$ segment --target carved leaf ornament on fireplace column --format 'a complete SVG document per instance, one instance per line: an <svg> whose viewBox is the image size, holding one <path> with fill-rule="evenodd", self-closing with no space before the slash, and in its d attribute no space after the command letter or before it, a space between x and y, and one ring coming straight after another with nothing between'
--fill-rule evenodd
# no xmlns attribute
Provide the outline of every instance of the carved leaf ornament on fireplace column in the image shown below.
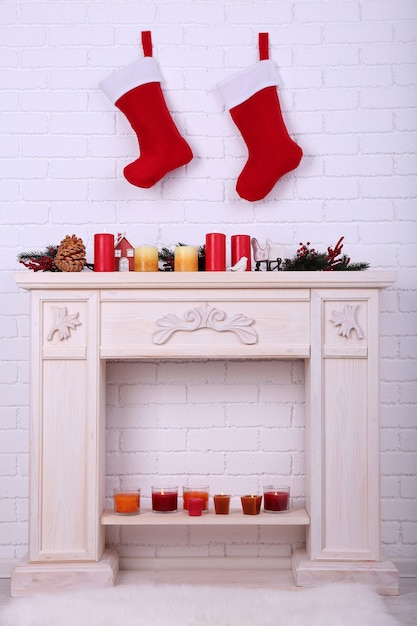
<svg viewBox="0 0 417 626"><path fill-rule="evenodd" d="M81 321L78 319L79 315L79 312L68 314L67 307L56 307L51 307L55 317L54 323L47 337L47 341L52 341L53 335L58 332L60 341L70 338L71 330L75 330L77 326L81 325Z"/></svg>
<svg viewBox="0 0 417 626"><path fill-rule="evenodd" d="M258 341L258 336L255 330L250 327L255 321L242 314L238 314L228 317L225 311L218 309L207 303L205 303L197 307L187 310L181 318L175 314L169 314L157 320L157 325L163 328L160 330L156 330L153 334L153 342L158 345L165 343L175 332L180 331L192 332L202 328L208 328L218 332L230 331L236 334L244 344L254 344Z"/></svg>
<svg viewBox="0 0 417 626"><path fill-rule="evenodd" d="M332 311L332 318L329 319L335 326L339 326L338 334L349 339L351 338L350 334L352 330L355 330L359 339L363 339L364 335L356 320L356 312L359 307L358 305L352 305L346 304L344 307L343 312L339 311Z"/></svg>

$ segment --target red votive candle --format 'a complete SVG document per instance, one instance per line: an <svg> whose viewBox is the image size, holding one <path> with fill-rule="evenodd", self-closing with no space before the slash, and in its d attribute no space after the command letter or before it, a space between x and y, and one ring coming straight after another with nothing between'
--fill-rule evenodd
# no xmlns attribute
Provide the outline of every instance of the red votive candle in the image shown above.
<svg viewBox="0 0 417 626"><path fill-rule="evenodd" d="M94 272L110 272L114 271L114 236L115 235L104 233L94 235Z"/></svg>
<svg viewBox="0 0 417 626"><path fill-rule="evenodd" d="M264 511L271 513L279 513L288 512L289 508L289 499L290 491L289 487L283 487L266 486L264 489Z"/></svg>
<svg viewBox="0 0 417 626"><path fill-rule="evenodd" d="M202 498L198 498L190 497L192 498L188 498L188 510L189 516L201 516L204 504L204 500Z"/></svg>
<svg viewBox="0 0 417 626"><path fill-rule="evenodd" d="M176 486L174 487L170 486L165 488L157 487L152 487L152 510L159 513L176 512L178 508L178 490Z"/></svg>
<svg viewBox="0 0 417 626"><path fill-rule="evenodd" d="M242 257L246 257L248 259L247 264L246 271L251 271L251 239L249 235L233 235L231 238L231 263L233 267Z"/></svg>
<svg viewBox="0 0 417 626"><path fill-rule="evenodd" d="M205 254L205 271L226 271L226 238L225 234L219 233L206 233Z"/></svg>

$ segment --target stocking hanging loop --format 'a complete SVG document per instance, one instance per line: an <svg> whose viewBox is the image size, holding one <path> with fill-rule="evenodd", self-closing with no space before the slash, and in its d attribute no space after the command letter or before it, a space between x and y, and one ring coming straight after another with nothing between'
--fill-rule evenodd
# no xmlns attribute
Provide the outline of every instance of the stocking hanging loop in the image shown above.
<svg viewBox="0 0 417 626"><path fill-rule="evenodd" d="M258 34L259 55L260 61L269 59L269 33L263 33L263 32Z"/></svg>
<svg viewBox="0 0 417 626"><path fill-rule="evenodd" d="M151 31L142 31L141 36L142 45L143 51L145 57L152 57L152 40Z"/></svg>

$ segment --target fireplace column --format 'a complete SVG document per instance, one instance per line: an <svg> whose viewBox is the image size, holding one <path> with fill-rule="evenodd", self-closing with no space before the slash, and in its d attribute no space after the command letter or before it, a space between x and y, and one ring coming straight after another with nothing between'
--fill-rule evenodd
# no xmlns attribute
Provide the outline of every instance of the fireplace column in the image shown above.
<svg viewBox="0 0 417 626"><path fill-rule="evenodd" d="M306 391L307 509L311 518L311 524L307 531L307 551L298 551L294 558L293 567L296 584L302 586L341 579L361 581L376 585L382 593L395 593L398 586L398 572L391 562L381 562L380 545L379 395L379 289L369 290L313 290L311 299L312 315L311 358L306 363Z"/></svg>
<svg viewBox="0 0 417 626"><path fill-rule="evenodd" d="M104 528L100 524L100 516L104 506L105 361L99 361L99 291L55 291L32 291L31 298L31 379L30 394L31 412L30 435L31 440L29 518L29 561L16 567L12 574L12 589L13 595L62 587L66 588L72 579L82 586L113 584L118 568L118 556L112 551L104 551Z"/></svg>

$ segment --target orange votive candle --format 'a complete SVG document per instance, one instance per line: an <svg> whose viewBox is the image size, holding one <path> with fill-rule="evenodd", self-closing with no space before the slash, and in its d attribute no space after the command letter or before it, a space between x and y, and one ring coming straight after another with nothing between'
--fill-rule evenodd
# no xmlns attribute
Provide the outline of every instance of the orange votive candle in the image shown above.
<svg viewBox="0 0 417 626"><path fill-rule="evenodd" d="M241 497L241 501L243 513L249 515L256 515L260 513L261 504L262 496L254 495L247 495Z"/></svg>
<svg viewBox="0 0 417 626"><path fill-rule="evenodd" d="M203 500L202 512L208 512L209 488L208 486L188 487L188 486L183 488L183 507L185 511L188 511L188 500L191 498L199 498Z"/></svg>
<svg viewBox="0 0 417 626"><path fill-rule="evenodd" d="M214 506L216 514L225 514L225 515L229 514L230 499L230 495L221 494L213 495Z"/></svg>
<svg viewBox="0 0 417 626"><path fill-rule="evenodd" d="M135 491L116 491L113 496L114 502L114 513L121 515L129 515L138 514L140 507L140 489Z"/></svg>

